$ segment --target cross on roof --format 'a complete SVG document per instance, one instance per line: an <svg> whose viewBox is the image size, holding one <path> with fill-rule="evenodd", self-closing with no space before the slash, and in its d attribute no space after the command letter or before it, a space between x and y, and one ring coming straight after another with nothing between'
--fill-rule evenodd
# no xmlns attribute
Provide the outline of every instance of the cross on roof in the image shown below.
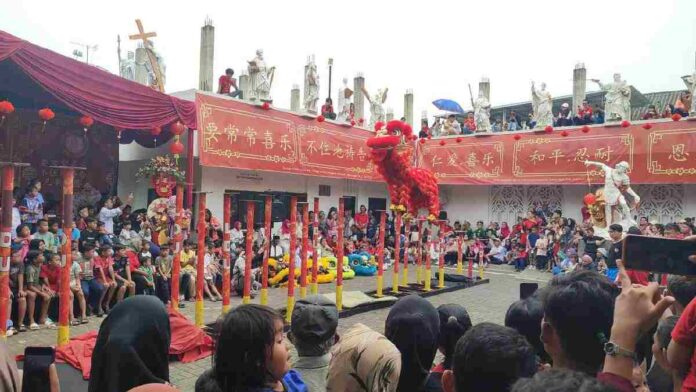
<svg viewBox="0 0 696 392"><path fill-rule="evenodd" d="M145 33L142 23L140 19L136 19L136 21L135 21L139 31L139 34L128 35L131 40L138 40L142 39L144 46L147 47L147 43L149 42L148 38L156 37L158 33L154 32Z"/></svg>
<svg viewBox="0 0 696 392"><path fill-rule="evenodd" d="M152 51L152 45L148 38L156 37L158 33L152 32L145 33L142 23L140 19L135 20L139 33L137 34L129 35L130 40L142 40L144 48L146 49L147 55L154 74L154 80L151 86L162 92L164 92L163 78L160 70L158 61Z"/></svg>

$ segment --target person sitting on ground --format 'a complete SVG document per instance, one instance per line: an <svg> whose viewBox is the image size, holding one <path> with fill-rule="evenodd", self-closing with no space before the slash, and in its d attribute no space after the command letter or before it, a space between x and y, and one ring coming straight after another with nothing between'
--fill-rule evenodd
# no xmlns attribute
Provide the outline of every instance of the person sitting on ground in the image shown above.
<svg viewBox="0 0 696 392"><path fill-rule="evenodd" d="M336 118L336 114L333 107L331 98L326 98L325 103L321 108L321 115L325 117L327 119L335 120Z"/></svg>
<svg viewBox="0 0 696 392"><path fill-rule="evenodd" d="M227 95L231 97L237 97L241 99L242 92L237 86L236 80L233 76L235 71L231 68L227 68L224 75L219 76L219 84L217 93L220 94ZM235 88L232 93L231 88Z"/></svg>
<svg viewBox="0 0 696 392"><path fill-rule="evenodd" d="M393 392L397 391L401 369L401 354L394 344L381 334L372 330L363 324L356 323L341 336L341 338L332 351L327 380L326 392Z"/></svg>
<svg viewBox="0 0 696 392"><path fill-rule="evenodd" d="M170 323L166 308L157 298L150 296L134 296L126 299L116 306L100 326L91 361L91 373L88 392L123 392L143 384L154 383L162 384L169 383L169 351L171 336Z"/></svg>
<svg viewBox="0 0 696 392"><path fill-rule="evenodd" d="M501 244L501 240L497 238L493 238L495 239L489 240L490 244L490 250L486 256L488 260L488 262L492 264L497 265L503 264L505 257L505 247Z"/></svg>
<svg viewBox="0 0 696 392"><path fill-rule="evenodd" d="M518 379L533 376L537 369L535 352L533 348L521 334L511 328L485 322L474 326L457 342L454 353L452 365L452 370L446 370L442 377L443 391L448 392L473 392L477 391L498 392L506 392Z"/></svg>
<svg viewBox="0 0 696 392"><path fill-rule="evenodd" d="M48 262L41 265L40 270L40 274L41 290L49 296L48 298L49 308L51 303L54 299L58 299L62 294L60 288L61 272L61 256L55 253L51 253L48 258ZM72 324L73 319L72 307L73 301L72 292L69 292L69 316ZM55 326L51 319L47 318L44 324L52 330Z"/></svg>
<svg viewBox="0 0 696 392"><path fill-rule="evenodd" d="M390 310L385 323L385 336L398 348L401 353L402 360L398 391L421 391L423 387L436 354L438 346L438 339L440 324L438 312L430 302L416 295L409 295L398 300Z"/></svg>
<svg viewBox="0 0 696 392"><path fill-rule="evenodd" d="M33 240L43 240L45 245L45 250L50 253L57 253L58 251L55 241L54 234L49 231L49 227L47 219L40 219L37 223L37 231L33 235Z"/></svg>
<svg viewBox="0 0 696 392"><path fill-rule="evenodd" d="M511 388L511 392L545 392L549 391L560 392L613 392L616 390L602 383L595 378L591 377L584 373L567 369L552 369L538 372L532 377L519 379Z"/></svg>
<svg viewBox="0 0 696 392"><path fill-rule="evenodd" d="M292 364L292 368L298 372L307 386L309 392L326 391L326 385L331 355L331 349L338 339L336 332L338 324L338 311L334 303L320 295L314 295L298 301L293 309L290 328L288 335L289 340L293 343L297 351L299 358Z"/></svg>
<svg viewBox="0 0 696 392"><path fill-rule="evenodd" d="M284 321L280 314L269 307L253 304L247 304L235 308L226 314L220 324L213 360L213 372L215 380L222 391L256 391L261 392L284 391L291 392L308 390L298 373L290 369L289 357L283 334Z"/></svg>
<svg viewBox="0 0 696 392"><path fill-rule="evenodd" d="M443 361L432 368L425 384L424 391L442 392L442 375L445 370L451 370L455 347L458 340L472 327L472 323L468 313L465 308L457 304L442 304L437 309L440 321L440 328L438 342L438 350L444 357Z"/></svg>

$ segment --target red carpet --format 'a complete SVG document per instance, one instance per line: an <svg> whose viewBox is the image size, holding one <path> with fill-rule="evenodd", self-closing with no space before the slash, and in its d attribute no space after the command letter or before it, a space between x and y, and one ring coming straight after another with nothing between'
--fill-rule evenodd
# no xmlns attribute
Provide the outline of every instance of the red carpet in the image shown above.
<svg viewBox="0 0 696 392"><path fill-rule="evenodd" d="M182 315L169 309L169 314L172 337L169 354L177 357L177 359L185 363L196 361L212 354L213 348L213 340ZM85 380L89 379L91 368L91 359L98 332L92 331L72 338L67 345L56 349L56 359L67 363L81 371Z"/></svg>

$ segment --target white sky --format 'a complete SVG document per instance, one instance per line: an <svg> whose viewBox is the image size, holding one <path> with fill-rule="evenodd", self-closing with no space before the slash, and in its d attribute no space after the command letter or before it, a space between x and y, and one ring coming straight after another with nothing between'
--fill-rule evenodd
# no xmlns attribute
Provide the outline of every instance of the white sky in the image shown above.
<svg viewBox="0 0 696 392"><path fill-rule="evenodd" d="M206 16L210 16L216 28L214 83L226 67L233 67L238 75L257 48L263 48L268 65L278 66L272 93L276 107L289 107L291 85L303 83L303 68L308 54L315 54L319 66L322 97L326 95L328 84L327 57L334 57L332 94L334 99L343 76L353 78L358 71L364 73L368 90L372 93L379 87L389 87L388 107L393 107L396 118L402 115L404 90L412 88L415 95L415 120L424 109L431 115L438 111L429 103L438 98L452 98L465 107L470 107L467 83L471 83L475 96L479 79L484 75L491 79L491 102L495 105L529 100L530 80L545 81L554 96L570 94L572 90L572 71L576 62L585 62L589 77L609 80L614 72L621 72L624 78L643 92L685 88L679 76L693 72L696 47L696 0L508 0L467 1L353 0L348 1L314 0L218 1L200 0L191 2L152 0L91 1L79 0L48 1L30 0L4 0L0 14L0 29L66 55L76 48L70 41L99 44L99 51L90 55L90 62L113 72L117 71L116 36L121 35L123 57L136 46L126 36L136 32L134 18L141 18L147 31L156 31L155 46L164 56L167 67L167 92L198 87L200 29Z"/></svg>

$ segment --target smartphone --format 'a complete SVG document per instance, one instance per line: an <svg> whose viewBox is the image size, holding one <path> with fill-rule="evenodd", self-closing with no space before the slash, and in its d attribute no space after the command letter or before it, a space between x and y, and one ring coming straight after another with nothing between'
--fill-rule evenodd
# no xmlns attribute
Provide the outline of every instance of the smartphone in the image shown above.
<svg viewBox="0 0 696 392"><path fill-rule="evenodd" d="M523 300L531 296L537 291L538 287L538 283L520 283L520 299Z"/></svg>
<svg viewBox="0 0 696 392"><path fill-rule="evenodd" d="M634 235L628 235L623 241L622 254L621 258L626 268L645 271L686 276L696 276L696 264L689 261L688 257L692 255L696 255L696 242L676 239L671 239Z"/></svg>
<svg viewBox="0 0 696 392"><path fill-rule="evenodd" d="M49 370L50 365L55 362L55 351L53 347L26 347L24 353L23 374L23 378L22 382L24 391L50 391Z"/></svg>

